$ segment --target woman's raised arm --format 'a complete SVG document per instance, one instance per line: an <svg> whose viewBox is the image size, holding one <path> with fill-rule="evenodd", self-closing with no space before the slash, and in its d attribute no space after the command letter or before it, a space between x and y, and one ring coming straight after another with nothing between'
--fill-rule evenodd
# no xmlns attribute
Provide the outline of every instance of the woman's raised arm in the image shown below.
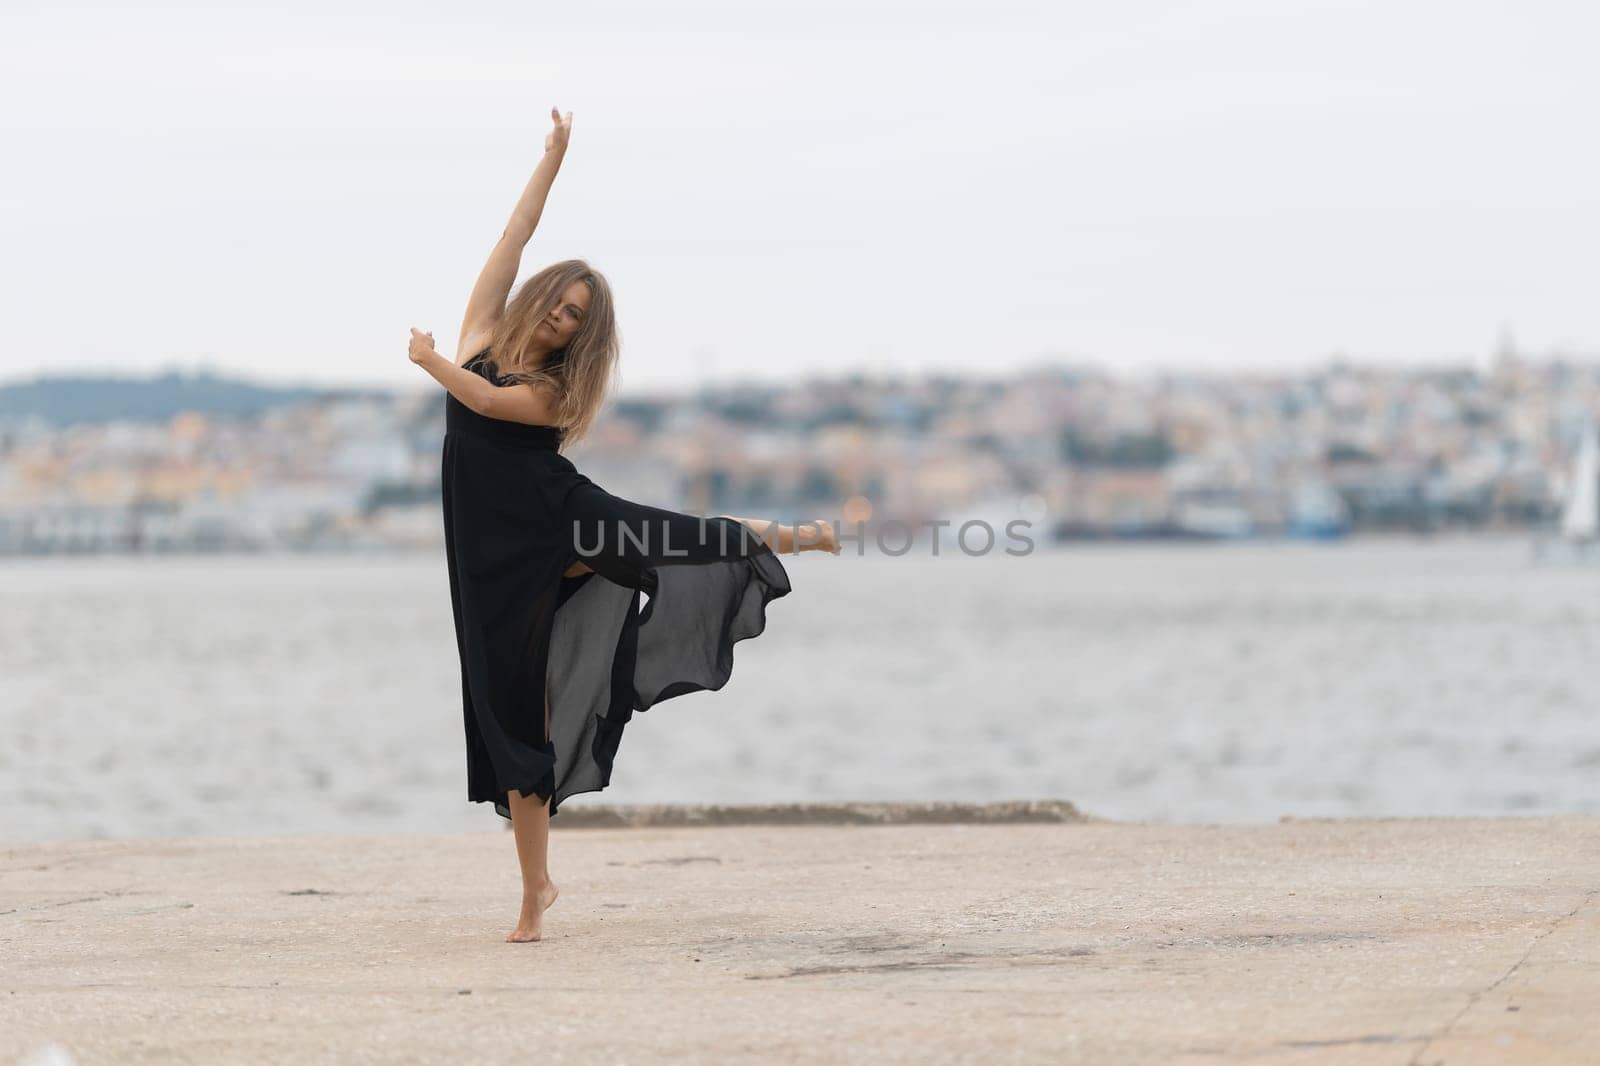
<svg viewBox="0 0 1600 1066"><path fill-rule="evenodd" d="M531 238L541 216L551 187L564 157L571 126L572 112L563 117L552 107L553 128L546 138L544 155L529 180L502 235L492 250L472 290L464 316L457 352L458 364L477 352L466 350L473 336L485 336L492 331L504 311L507 297L518 273L522 251Z"/></svg>

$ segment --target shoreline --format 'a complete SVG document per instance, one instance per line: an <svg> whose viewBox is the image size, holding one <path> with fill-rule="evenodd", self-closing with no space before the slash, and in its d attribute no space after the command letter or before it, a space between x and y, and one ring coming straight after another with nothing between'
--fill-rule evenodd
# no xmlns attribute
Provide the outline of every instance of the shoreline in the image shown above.
<svg viewBox="0 0 1600 1066"><path fill-rule="evenodd" d="M1083 823L1104 821L1082 812L1075 804L1065 800L1012 800L983 802L853 801L756 804L594 804L564 807L550 822L551 830L608 828L756 826L921 825L988 824L992 825ZM564 821L571 815L579 815L571 822Z"/></svg>
<svg viewBox="0 0 1600 1066"><path fill-rule="evenodd" d="M1356 529L1333 539L1273 531L1237 536L1190 536L1102 534L1039 538L1033 550L1017 557L1046 552L1080 552L1087 549L1140 548L1193 548L1304 547L1307 551L1326 552L1341 547L1527 545L1531 551L1537 542L1560 539L1558 529L1531 525L1526 527L1446 528L1431 531L1383 528ZM0 566L42 562L85 563L116 561L322 561L359 564L441 559L443 543L410 545L334 544L303 548L276 546L254 549L235 548L163 550L95 549L48 551L0 551ZM937 552L923 544L909 556L880 551L845 551L854 558L915 559L970 558L1004 554L1003 547L969 556L953 545L944 546ZM787 559L799 553L778 553Z"/></svg>
<svg viewBox="0 0 1600 1066"><path fill-rule="evenodd" d="M552 835L561 831L683 828L687 829L959 826L1000 828L1031 825L1071 825L1180 830L1255 830L1277 825L1308 823L1347 825L1424 822L1539 822L1592 819L1600 825L1600 816L1581 813L1478 814L1312 815L1282 814L1271 820L1190 822L1109 818L1089 813L1065 799L974 801L834 801L720 804L691 803L573 803L581 794L568 798L566 807L549 822ZM23 849L83 846L135 847L145 844L205 844L226 841L275 840L296 838L357 840L407 836L444 837L511 832L512 822L499 818L485 818L480 828L449 830L274 830L246 833L216 833L0 840L0 856Z"/></svg>

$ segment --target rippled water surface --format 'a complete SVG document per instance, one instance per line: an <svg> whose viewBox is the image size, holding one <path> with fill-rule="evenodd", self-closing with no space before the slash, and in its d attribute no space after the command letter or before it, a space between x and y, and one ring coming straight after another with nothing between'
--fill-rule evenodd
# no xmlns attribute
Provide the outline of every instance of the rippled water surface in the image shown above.
<svg viewBox="0 0 1600 1066"><path fill-rule="evenodd" d="M785 557L795 591L770 605L767 632L736 646L734 676L724 690L666 700L629 724L611 787L569 803L1065 798L1102 817L1190 822L1272 820L1284 815L1600 812L1600 565L1535 565L1526 540L1078 547L1017 557ZM0 806L5 840L248 832L493 829L503 824L488 805L467 803L460 681L443 559L433 556L7 560L0 564Z"/></svg>

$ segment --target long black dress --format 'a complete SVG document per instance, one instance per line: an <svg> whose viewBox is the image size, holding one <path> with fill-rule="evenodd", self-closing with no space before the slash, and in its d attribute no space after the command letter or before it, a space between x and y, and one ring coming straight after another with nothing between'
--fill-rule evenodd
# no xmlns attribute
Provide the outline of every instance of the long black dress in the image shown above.
<svg viewBox="0 0 1600 1066"><path fill-rule="evenodd" d="M687 692L721 689L731 675L734 643L764 631L766 604L790 591L789 577L772 547L734 518L694 516L621 499L595 484L559 452L562 430L481 416L448 394L441 470L446 554L462 678L469 801L490 803L508 820L507 790L548 799L551 817L565 797L607 786L623 730L633 713ZM484 361L487 348L464 365L497 384L505 383ZM562 572L580 559L592 571L567 579Z"/></svg>

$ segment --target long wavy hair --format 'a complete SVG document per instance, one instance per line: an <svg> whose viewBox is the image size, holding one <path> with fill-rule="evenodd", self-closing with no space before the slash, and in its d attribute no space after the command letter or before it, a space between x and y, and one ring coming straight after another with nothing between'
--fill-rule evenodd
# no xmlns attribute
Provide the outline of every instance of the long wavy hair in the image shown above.
<svg viewBox="0 0 1600 1066"><path fill-rule="evenodd" d="M620 382L620 340L611 288L605 277L581 258L556 261L528 278L512 296L492 332L486 364L504 379L550 390L558 399L556 424L562 428L561 450L585 438L611 391ZM578 330L564 348L554 351L540 364L529 350L536 345L536 328L556 305L565 289L579 280L590 290L590 305Z"/></svg>

